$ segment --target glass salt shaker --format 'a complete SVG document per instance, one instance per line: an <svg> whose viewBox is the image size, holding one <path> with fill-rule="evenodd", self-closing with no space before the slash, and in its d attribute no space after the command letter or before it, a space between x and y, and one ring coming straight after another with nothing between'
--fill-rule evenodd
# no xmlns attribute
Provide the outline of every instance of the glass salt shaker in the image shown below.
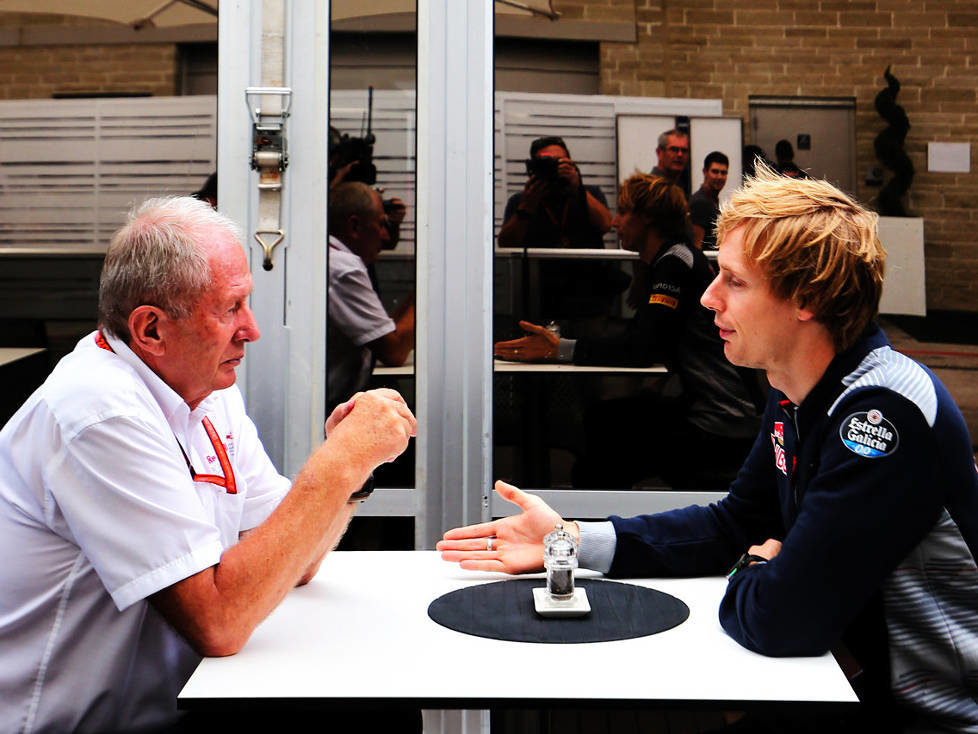
<svg viewBox="0 0 978 734"><path fill-rule="evenodd" d="M573 537L564 530L561 523L557 523L554 530L544 537L544 564L547 571L547 591L556 600L568 600L574 596L574 570L578 567L577 555L578 549L577 544Z"/></svg>

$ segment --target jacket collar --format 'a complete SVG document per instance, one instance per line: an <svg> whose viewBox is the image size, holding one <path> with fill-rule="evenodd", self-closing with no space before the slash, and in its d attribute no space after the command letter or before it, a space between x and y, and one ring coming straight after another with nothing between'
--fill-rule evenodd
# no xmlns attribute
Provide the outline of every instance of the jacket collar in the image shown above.
<svg viewBox="0 0 978 734"><path fill-rule="evenodd" d="M810 420L815 420L819 414L824 414L843 388L843 379L857 368L868 353L880 347L889 347L890 344L885 334L876 322L871 322L852 346L834 357L820 379L799 406L798 415L799 421L806 423Z"/></svg>

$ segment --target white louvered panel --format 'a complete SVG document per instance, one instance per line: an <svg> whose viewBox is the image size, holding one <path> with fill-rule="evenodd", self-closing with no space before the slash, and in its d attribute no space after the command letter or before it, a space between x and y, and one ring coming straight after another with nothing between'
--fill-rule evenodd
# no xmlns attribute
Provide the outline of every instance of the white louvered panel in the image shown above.
<svg viewBox="0 0 978 734"><path fill-rule="evenodd" d="M103 251L112 233L123 223L126 211L137 201L164 194L186 194L197 190L216 166L216 99L212 96L192 97L77 100L25 100L0 103L0 248L53 248L86 251Z"/></svg>

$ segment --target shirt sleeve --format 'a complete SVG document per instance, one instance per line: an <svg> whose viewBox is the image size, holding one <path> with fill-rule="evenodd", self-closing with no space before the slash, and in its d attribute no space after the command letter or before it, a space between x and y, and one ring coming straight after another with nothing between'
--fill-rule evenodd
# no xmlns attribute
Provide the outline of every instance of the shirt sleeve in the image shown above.
<svg viewBox="0 0 978 734"><path fill-rule="evenodd" d="M52 462L45 468L45 482L52 499L48 509L53 526L63 525L91 563L120 611L151 594L218 563L223 550L219 531L202 509L176 439L141 421L137 416L113 417L90 425L57 449Z"/></svg>
<svg viewBox="0 0 978 734"><path fill-rule="evenodd" d="M577 521L580 534L578 560L581 567L605 573L609 571L614 557L616 542L614 527L609 521L593 522Z"/></svg>
<svg viewBox="0 0 978 734"><path fill-rule="evenodd" d="M507 202L504 210L503 223L509 220L516 212L522 199L522 192L517 192L510 197Z"/></svg>
<svg viewBox="0 0 978 734"><path fill-rule="evenodd" d="M394 331L397 327L384 308L364 269L350 269L335 278L331 278L329 293L329 318L352 343L359 347Z"/></svg>
<svg viewBox="0 0 978 734"><path fill-rule="evenodd" d="M605 196L600 187L591 185L586 185L585 190L589 193L598 201L607 208L607 200Z"/></svg>

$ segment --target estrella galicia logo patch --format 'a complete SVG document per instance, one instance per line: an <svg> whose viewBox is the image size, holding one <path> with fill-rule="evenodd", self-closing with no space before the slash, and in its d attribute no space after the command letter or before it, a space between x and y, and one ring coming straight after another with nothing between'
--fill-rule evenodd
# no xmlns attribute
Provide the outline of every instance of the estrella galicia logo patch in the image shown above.
<svg viewBox="0 0 978 734"><path fill-rule="evenodd" d="M894 453L899 445L899 435L894 425L883 416L882 412L876 409L872 409L867 411L854 413L847 417L840 427L840 436L845 446L858 455L868 458L879 458Z"/></svg>

